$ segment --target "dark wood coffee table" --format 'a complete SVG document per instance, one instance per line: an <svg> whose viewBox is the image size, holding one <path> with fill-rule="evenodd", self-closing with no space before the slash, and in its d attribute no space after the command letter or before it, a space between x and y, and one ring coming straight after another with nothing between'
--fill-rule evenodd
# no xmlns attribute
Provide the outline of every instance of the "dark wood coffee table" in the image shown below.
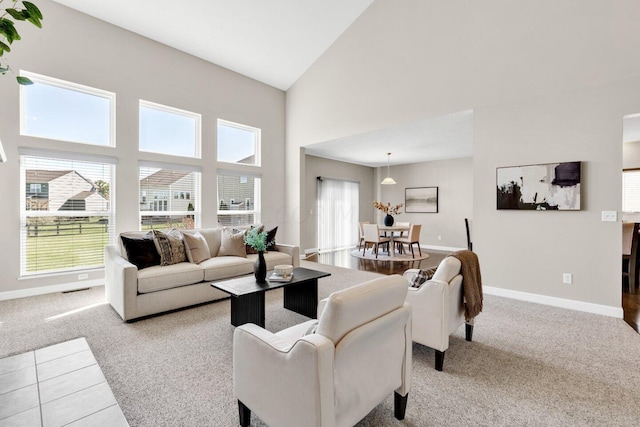
<svg viewBox="0 0 640 427"><path fill-rule="evenodd" d="M262 284L258 284L253 275L249 275L234 279L211 282L211 286L231 295L231 325L238 326L247 323L254 323L264 328L265 324L265 292L273 289L284 288L284 308L291 310L311 318L317 318L318 292L318 278L330 276L330 273L298 267L293 269L293 279L289 282L269 282ZM272 273L268 272L267 277Z"/></svg>

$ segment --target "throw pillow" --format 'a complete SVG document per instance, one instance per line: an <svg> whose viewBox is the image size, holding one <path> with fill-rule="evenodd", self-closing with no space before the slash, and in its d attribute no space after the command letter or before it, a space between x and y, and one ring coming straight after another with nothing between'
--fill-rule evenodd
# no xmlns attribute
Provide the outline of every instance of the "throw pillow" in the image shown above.
<svg viewBox="0 0 640 427"><path fill-rule="evenodd" d="M205 260L210 258L210 250L208 245L204 237L198 232L193 234L189 233L183 233L183 239L184 239L186 255L189 262L197 264Z"/></svg>
<svg viewBox="0 0 640 427"><path fill-rule="evenodd" d="M309 327L305 333L305 335L315 334L317 331L318 325L318 321L314 321Z"/></svg>
<svg viewBox="0 0 640 427"><path fill-rule="evenodd" d="M278 229L278 225L272 229L267 231L267 237L266 242L267 240L267 249L276 250L277 250L276 241L275 237Z"/></svg>
<svg viewBox="0 0 640 427"><path fill-rule="evenodd" d="M148 237L140 238L135 238L120 236L126 251L127 259L139 269L143 269L155 265L160 265L160 257L154 243L153 239Z"/></svg>
<svg viewBox="0 0 640 427"><path fill-rule="evenodd" d="M416 288L420 288L426 281L431 279L434 275L437 268L433 266L432 268L424 269L419 270L417 274L412 278L411 282L411 287Z"/></svg>
<svg viewBox="0 0 640 427"><path fill-rule="evenodd" d="M225 228L222 233L221 246L218 253L218 256L237 256L241 257L246 258L247 254L246 253L244 241L244 233L233 233L232 229Z"/></svg>
<svg viewBox="0 0 640 427"><path fill-rule="evenodd" d="M154 242L161 259L160 265L165 266L187 261L186 254L182 234L178 229L172 229L166 232L157 230L153 230Z"/></svg>
<svg viewBox="0 0 640 427"><path fill-rule="evenodd" d="M246 254L248 255L253 254L257 254L258 252L250 246L249 245L245 245ZM259 234L260 233L264 231L264 226L262 225L260 225L258 229ZM245 233L249 231L254 228L255 228L255 226L251 226L248 230L245 231Z"/></svg>

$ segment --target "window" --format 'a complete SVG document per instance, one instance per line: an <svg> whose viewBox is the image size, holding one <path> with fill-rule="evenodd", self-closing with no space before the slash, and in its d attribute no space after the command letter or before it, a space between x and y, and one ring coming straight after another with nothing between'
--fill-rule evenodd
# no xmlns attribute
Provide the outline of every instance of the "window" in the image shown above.
<svg viewBox="0 0 640 427"><path fill-rule="evenodd" d="M115 94L105 91L28 72L21 71L21 75L30 78L35 84L20 87L21 100L20 105L21 134L29 136L58 140L106 146L115 146Z"/></svg>
<svg viewBox="0 0 640 427"><path fill-rule="evenodd" d="M139 149L142 151L186 157L199 158L201 141L201 118L200 114L190 112L141 100L139 110Z"/></svg>
<svg viewBox="0 0 640 427"><path fill-rule="evenodd" d="M140 222L142 230L157 228L171 228L194 229L200 222L200 183L201 175L199 171L184 169L180 166L150 164L140 166L139 173L140 196L139 200Z"/></svg>
<svg viewBox="0 0 640 427"><path fill-rule="evenodd" d="M85 159L71 153L62 158L22 149L20 158L21 164L21 248L20 256L21 276L100 267L104 265L104 246L115 241L114 236L113 178L115 160L107 158Z"/></svg>
<svg viewBox="0 0 640 427"><path fill-rule="evenodd" d="M623 212L640 212L640 169L623 170L623 193L622 208Z"/></svg>
<svg viewBox="0 0 640 427"><path fill-rule="evenodd" d="M218 222L221 226L244 225L254 224L260 222L260 186L261 180L259 177L230 172L218 173L217 179L218 183Z"/></svg>
<svg viewBox="0 0 640 427"><path fill-rule="evenodd" d="M320 178L317 182L318 224L317 230L319 251L334 251L354 246L358 242L359 236L358 224L359 218L359 182Z"/></svg>
<svg viewBox="0 0 640 427"><path fill-rule="evenodd" d="M260 146L261 130L259 129L244 125L218 119L217 129L217 160L222 162L260 166Z"/></svg>

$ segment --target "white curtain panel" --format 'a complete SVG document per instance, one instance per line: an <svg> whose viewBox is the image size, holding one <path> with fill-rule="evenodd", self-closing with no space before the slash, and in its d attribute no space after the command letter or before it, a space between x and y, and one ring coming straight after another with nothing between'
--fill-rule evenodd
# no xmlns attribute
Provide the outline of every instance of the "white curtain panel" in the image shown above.
<svg viewBox="0 0 640 427"><path fill-rule="evenodd" d="M355 246L358 242L359 236L358 226L359 212L359 182L341 180L319 177L317 181L317 209L318 215L317 238L319 251L324 252L343 249Z"/></svg>

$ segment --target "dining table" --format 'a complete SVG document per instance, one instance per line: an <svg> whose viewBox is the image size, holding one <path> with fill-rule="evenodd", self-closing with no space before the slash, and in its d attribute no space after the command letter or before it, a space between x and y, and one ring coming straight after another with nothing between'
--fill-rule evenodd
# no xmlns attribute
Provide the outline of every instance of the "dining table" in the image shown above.
<svg viewBox="0 0 640 427"><path fill-rule="evenodd" d="M384 232L386 237L388 231L390 233L388 237L390 238L389 246L395 251L394 240L394 232L400 232L401 235L403 232L407 232L410 230L410 226L400 225L393 225L389 226L385 225L379 225L378 230ZM388 253L391 254L391 248Z"/></svg>

